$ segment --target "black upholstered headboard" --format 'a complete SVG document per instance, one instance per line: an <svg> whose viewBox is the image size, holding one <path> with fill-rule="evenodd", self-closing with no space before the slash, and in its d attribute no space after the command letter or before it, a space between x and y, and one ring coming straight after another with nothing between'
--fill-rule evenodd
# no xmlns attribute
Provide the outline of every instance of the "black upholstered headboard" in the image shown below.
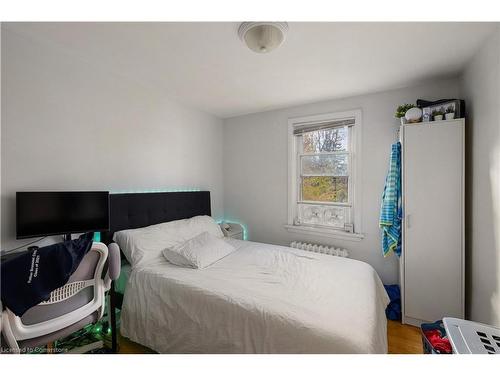
<svg viewBox="0 0 500 375"><path fill-rule="evenodd" d="M101 241L107 244L111 243L114 232L126 229L131 229L143 227L160 223L189 218L200 215L206 215L211 216L210 191L197 191L195 192L173 192L139 193L110 194L110 231L101 233Z"/></svg>

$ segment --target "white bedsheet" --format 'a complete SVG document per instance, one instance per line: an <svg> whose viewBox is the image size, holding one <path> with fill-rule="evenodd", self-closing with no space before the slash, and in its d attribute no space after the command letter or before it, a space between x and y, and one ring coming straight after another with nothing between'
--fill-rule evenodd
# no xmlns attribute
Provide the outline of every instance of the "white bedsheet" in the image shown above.
<svg viewBox="0 0 500 375"><path fill-rule="evenodd" d="M156 260L131 272L125 295L122 314L121 333L132 340L162 353L387 353L387 342L385 308L389 300L379 277L371 266L363 262L284 247L246 241L230 240L238 250L205 269L188 269L169 264L166 260Z"/></svg>

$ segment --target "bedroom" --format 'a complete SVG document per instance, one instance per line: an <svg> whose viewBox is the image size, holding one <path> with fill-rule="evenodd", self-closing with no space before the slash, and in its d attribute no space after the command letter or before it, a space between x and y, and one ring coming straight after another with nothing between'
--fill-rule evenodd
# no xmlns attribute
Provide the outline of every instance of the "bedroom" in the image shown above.
<svg viewBox="0 0 500 375"><path fill-rule="evenodd" d="M422 346L421 326L450 317L477 323L492 332L500 326L500 155L500 24L496 22L300 22L289 19L284 22L1 22L1 139L2 351L63 352L73 350L126 353L238 353L421 354L430 348ZM44 277L43 251L73 251L91 241L78 233L94 232L92 250L74 263L63 282L48 290L51 300L17 306L20 294L6 290L19 271L8 264L22 257L30 270L37 253L43 258L32 279ZM54 290L77 280L88 261L93 268L92 305L67 319L50 315L59 302ZM458 353L461 347L451 337L452 324L467 324L453 320L436 324L443 337L431 339ZM87 224L88 207L98 207L104 222ZM482 352L500 352L500 346L489 332ZM83 209L51 209L78 201ZM97 339L88 348L88 335Z"/></svg>

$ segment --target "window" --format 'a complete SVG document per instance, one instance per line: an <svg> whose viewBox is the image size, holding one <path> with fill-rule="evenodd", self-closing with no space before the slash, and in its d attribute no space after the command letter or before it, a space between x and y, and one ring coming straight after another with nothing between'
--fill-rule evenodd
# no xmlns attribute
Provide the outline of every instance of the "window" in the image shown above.
<svg viewBox="0 0 500 375"><path fill-rule="evenodd" d="M361 111L352 111L290 120L289 125L290 150L289 207L289 222L286 229L293 230L311 231L321 234L339 234L345 237L361 237L352 233L356 230L360 232L358 216L359 207L355 203L358 188L356 184L359 144L359 137L357 133L361 125Z"/></svg>

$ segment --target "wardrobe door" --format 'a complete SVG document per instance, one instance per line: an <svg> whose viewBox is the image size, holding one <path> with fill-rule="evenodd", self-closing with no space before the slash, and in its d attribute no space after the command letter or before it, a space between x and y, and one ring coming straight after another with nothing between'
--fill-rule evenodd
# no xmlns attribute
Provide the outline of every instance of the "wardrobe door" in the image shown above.
<svg viewBox="0 0 500 375"><path fill-rule="evenodd" d="M407 126L404 132L404 185L405 231L404 246L405 316L419 321L435 321L446 316L463 317L463 186L463 120Z"/></svg>

